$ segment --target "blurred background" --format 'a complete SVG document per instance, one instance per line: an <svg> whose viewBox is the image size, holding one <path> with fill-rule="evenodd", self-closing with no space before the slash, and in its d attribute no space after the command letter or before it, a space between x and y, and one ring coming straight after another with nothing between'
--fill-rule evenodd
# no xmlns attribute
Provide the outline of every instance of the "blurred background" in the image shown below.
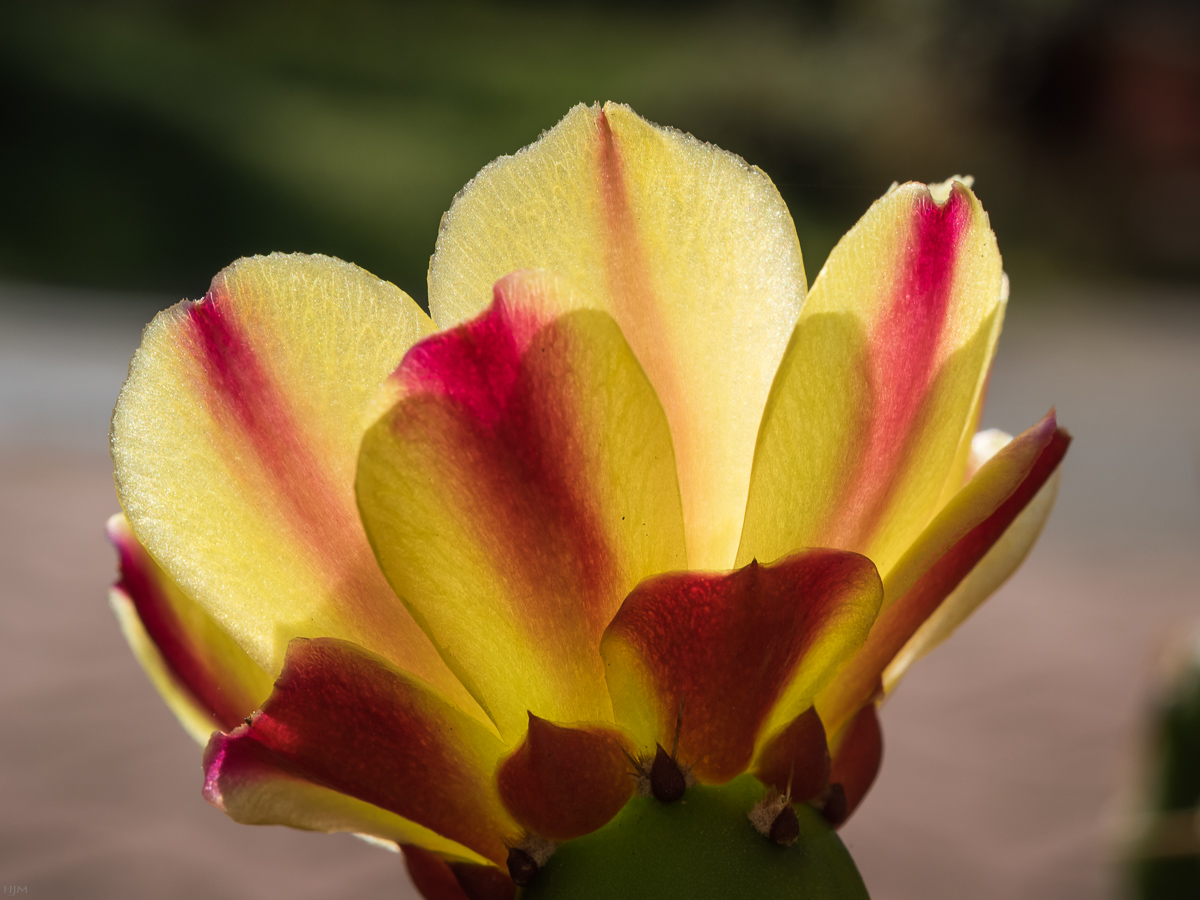
<svg viewBox="0 0 1200 900"><path fill-rule="evenodd" d="M531 142L576 103L610 99L742 155L768 172L791 207L811 281L835 241L892 182L971 174L998 236L1014 291L984 423L1018 432L1055 404L1075 438L1056 515L1028 564L978 616L913 674L884 714L888 753L876 791L844 832L875 899L1121 897L1130 884L1123 861L1137 842L1139 797L1153 792L1143 765L1159 697L1157 658L1200 620L1195 568L1200 527L1200 13L1195 3L1058 0L809 0L795 3L535 2L49 2L0 5L0 525L0 883L60 897L399 897L409 888L398 859L350 839L235 826L199 798L199 757L126 652L103 597L113 569L100 526L116 506L106 454L107 419L142 325L159 307L204 294L211 276L236 257L276 250L330 253L359 264L424 301L426 269L442 211L480 166Z"/></svg>

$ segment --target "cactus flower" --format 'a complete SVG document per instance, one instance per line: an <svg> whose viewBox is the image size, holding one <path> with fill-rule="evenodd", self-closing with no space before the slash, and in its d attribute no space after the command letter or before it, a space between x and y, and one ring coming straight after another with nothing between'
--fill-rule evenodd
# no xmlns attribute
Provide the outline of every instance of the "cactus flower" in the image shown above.
<svg viewBox="0 0 1200 900"><path fill-rule="evenodd" d="M735 156L611 105L577 108L529 148L489 164L457 197L443 221L429 273L429 315L399 289L337 259L290 254L240 260L218 275L204 299L172 306L148 326L113 415L111 446L122 513L108 523L122 572L110 598L135 654L188 731L204 744L204 796L236 821L359 833L402 848L415 884L430 899L535 896L866 896L834 831L859 804L878 770L882 745L876 709L914 661L947 636L1024 558L1050 511L1068 438L1051 413L1015 438L976 430L1008 292L994 236L967 179L893 186L841 240L809 290L791 217L768 176Z"/></svg>

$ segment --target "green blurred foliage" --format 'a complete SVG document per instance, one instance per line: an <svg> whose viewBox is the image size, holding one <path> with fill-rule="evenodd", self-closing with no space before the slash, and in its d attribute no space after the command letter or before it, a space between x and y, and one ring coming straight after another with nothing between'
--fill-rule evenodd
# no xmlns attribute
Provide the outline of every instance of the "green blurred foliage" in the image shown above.
<svg viewBox="0 0 1200 900"><path fill-rule="evenodd" d="M1200 651L1187 665L1165 697L1156 719L1149 757L1150 769L1149 826L1136 847L1129 874L1133 895L1141 900L1194 900L1200 896Z"/></svg>
<svg viewBox="0 0 1200 900"><path fill-rule="evenodd" d="M1016 280L1067 274L1175 273L1190 277L1200 270L1200 215L1186 193L1169 194L1167 223L1130 173L1183 172L1200 199L1200 138L1188 132L1146 163L1120 109L1125 47L1131 33L1127 8L1074 1L822 0L805 3L530 3L506 5L450 0L436 5L354 0L338 2L201 2L7 3L0 12L0 98L7 118L0 162L9 175L0 225L0 277L170 291L197 297L213 273L238 256L275 250L321 251L353 260L420 298L440 216L456 192L490 159L530 143L575 103L611 99L627 102L644 115L739 153L771 174L793 211L811 279L835 240L893 180L940 180L956 172L974 174ZM1194 22L1185 5L1157 4L1161 16L1134 18L1151 38L1165 27L1184 41L1166 81L1192 85ZM1169 131L1193 102L1185 89L1182 100L1157 112ZM1155 229L1180 245L1166 253Z"/></svg>

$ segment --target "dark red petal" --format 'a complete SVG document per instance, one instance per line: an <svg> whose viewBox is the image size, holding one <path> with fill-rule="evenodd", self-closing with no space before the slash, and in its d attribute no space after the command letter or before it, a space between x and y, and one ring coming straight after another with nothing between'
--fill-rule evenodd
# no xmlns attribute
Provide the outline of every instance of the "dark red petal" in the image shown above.
<svg viewBox="0 0 1200 900"><path fill-rule="evenodd" d="M497 781L500 797L513 817L531 832L554 841L564 841L592 832L607 823L626 803L635 789L628 756L633 751L622 735L611 729L592 727L573 728L556 725L530 713L526 739L498 770Z"/></svg>
<svg viewBox="0 0 1200 900"><path fill-rule="evenodd" d="M760 781L785 793L790 785L792 799L797 802L808 801L818 796L829 783L831 761L824 728L815 708L810 707L769 740L757 756L753 773Z"/></svg>
<svg viewBox="0 0 1200 900"><path fill-rule="evenodd" d="M516 886L508 875L497 867L461 862L450 862L449 866L469 900L514 900L516 893Z"/></svg>
<svg viewBox="0 0 1200 900"><path fill-rule="evenodd" d="M330 789L408 819L499 863L507 857L504 842L518 833L498 799L490 779L504 746L478 721L437 697L420 683L358 646L334 639L297 639L290 644L284 670L271 696L249 725L212 741L206 753L206 797L237 818L236 810L255 801L249 796L239 806L239 794L258 790L268 770Z"/></svg>
<svg viewBox="0 0 1200 900"><path fill-rule="evenodd" d="M646 579L629 595L606 632L601 651L608 666L609 687L618 721L634 732L642 750L658 744L672 747L678 714L683 707L678 758L704 782L723 783L748 769L760 730L779 728L812 703L813 696L844 660L860 646L876 614L883 592L873 564L863 556L841 550L806 550L769 565L752 564L731 573L681 572Z"/></svg>
<svg viewBox="0 0 1200 900"><path fill-rule="evenodd" d="M410 878L420 894L427 900L470 900L459 883L446 861L436 854L414 845L402 845L401 849Z"/></svg>
<svg viewBox="0 0 1200 900"><path fill-rule="evenodd" d="M846 808L845 818L849 818L865 796L875 779L881 763L883 750L882 735L875 704L867 703L846 727L843 737L834 752L830 777L830 784L841 784L845 792Z"/></svg>
<svg viewBox="0 0 1200 900"><path fill-rule="evenodd" d="M515 900L516 887L508 876L497 867L458 862L449 862L437 854L415 845L401 845L407 868L414 885L426 900Z"/></svg>

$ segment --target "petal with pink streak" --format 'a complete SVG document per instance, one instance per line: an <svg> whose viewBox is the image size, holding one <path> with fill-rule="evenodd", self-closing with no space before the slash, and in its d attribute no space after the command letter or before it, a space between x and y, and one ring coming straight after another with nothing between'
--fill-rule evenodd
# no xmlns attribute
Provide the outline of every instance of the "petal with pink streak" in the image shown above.
<svg viewBox="0 0 1200 900"><path fill-rule="evenodd" d="M516 273L497 284L493 306L476 320L417 344L381 391L381 416L363 438L357 492L365 526L386 575L456 673L514 747L526 733L527 712L557 722L612 722L612 714L598 648L601 634L629 590L650 573L686 567L682 518L670 433L655 394L612 318L587 306L564 281L545 272Z"/></svg>
<svg viewBox="0 0 1200 900"><path fill-rule="evenodd" d="M885 603L867 641L820 696L816 705L828 728L834 732L865 703L882 693L884 672L914 635L1013 528L1056 472L1070 442L1069 436L1058 428L1053 412L1022 434L991 458L944 509L884 581ZM1008 557L1010 573L1024 554L1023 550L1017 557ZM1035 507L1043 521L1049 506L1042 504ZM1021 543L1026 551L1037 531ZM973 595L975 605L984 598Z"/></svg>
<svg viewBox="0 0 1200 900"><path fill-rule="evenodd" d="M734 155L675 130L654 125L621 104L578 106L530 147L489 164L459 195L444 218L430 270L430 309L439 326L448 327L474 318L490 304L493 283L510 272L538 266L568 277L614 317L661 400L675 443L690 565L721 570L733 565L745 504L755 437L769 388L806 293L799 242L787 207L767 175Z"/></svg>
<svg viewBox="0 0 1200 900"><path fill-rule="evenodd" d="M1011 576L1028 555L1047 520L1055 502L1062 473L1061 467L1054 471L1036 492L1028 503L968 573L920 626L883 672L882 683L885 694L890 694L911 666L950 636L958 626Z"/></svg>
<svg viewBox="0 0 1200 900"><path fill-rule="evenodd" d="M161 694L192 736L203 745L213 730L233 730L268 697L274 680L244 652L212 618L193 602L148 554L135 537L123 516L117 514L108 521L107 532L119 555L120 577L112 590L111 601L133 650Z"/></svg>
<svg viewBox="0 0 1200 900"><path fill-rule="evenodd" d="M869 555L884 577L936 513L949 485L959 486L1004 308L1004 281L999 257L986 214L966 185L953 181L940 203L923 184L900 185L881 198L839 243L814 284L767 400L757 445L738 560L773 559L800 546L832 546Z"/></svg>
<svg viewBox="0 0 1200 900"><path fill-rule="evenodd" d="M387 584L370 549L356 509L353 486L364 411L378 386L416 340L432 331L432 323L406 294L354 266L331 258L296 254L242 259L219 274L203 300L182 303L159 314L146 330L113 414L111 442L119 498L134 533L174 581L266 671L277 675L290 637L328 635L356 641L430 682L465 708L477 708Z"/></svg>

